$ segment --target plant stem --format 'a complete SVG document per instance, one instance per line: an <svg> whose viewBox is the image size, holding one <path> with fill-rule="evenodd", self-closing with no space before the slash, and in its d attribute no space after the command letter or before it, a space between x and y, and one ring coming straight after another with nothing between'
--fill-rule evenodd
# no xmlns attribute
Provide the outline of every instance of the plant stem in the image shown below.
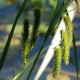
<svg viewBox="0 0 80 80"><path fill-rule="evenodd" d="M76 66L76 70L77 76L77 80L79 80L78 72L79 74L78 65L78 60L76 47L75 40L74 32L73 34L73 43L74 47L73 45L74 51L75 58Z"/></svg>

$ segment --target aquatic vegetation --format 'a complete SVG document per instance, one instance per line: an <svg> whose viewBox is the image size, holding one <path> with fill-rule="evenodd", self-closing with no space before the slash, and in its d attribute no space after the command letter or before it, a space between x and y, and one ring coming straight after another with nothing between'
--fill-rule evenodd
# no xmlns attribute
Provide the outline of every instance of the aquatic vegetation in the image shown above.
<svg viewBox="0 0 80 80"><path fill-rule="evenodd" d="M1 70L6 59L7 53L9 49L10 43L13 36L14 31L19 18L20 18L21 15L25 7L28 7L30 5L35 6L34 9L34 22L33 29L30 41L28 39L28 28L29 24L28 19L26 23L28 24L24 25L28 27L24 27L22 37L23 37L22 44L22 49L23 53L22 55L24 63L25 64L18 74L17 74L13 80L18 80L22 79L22 76L26 74L25 73L31 66L31 68L27 76L27 79L25 80L29 80L33 70L38 59L45 44L45 43L47 40L49 36L53 29L55 29L56 24L60 21L59 20L63 18L63 14L65 14L68 6L71 2L71 0L66 0L64 5L64 0L60 1L61 0L57 0L53 1L56 2L52 5L54 6L54 11L51 12L54 12L51 20L50 23L50 24L46 33L42 44L40 49L30 60L29 64L27 66L28 60L28 56L29 50L30 50L34 47L36 39L37 39L39 25L40 23L40 19L41 15L40 17L41 12L39 7L38 9L39 5L37 8L38 3L37 1L39 0L24 0L18 12L14 22L10 33L4 49L2 55L1 53L0 66L0 70ZM71 26L72 26L72 25L69 18L67 17L65 18L64 19L65 23L67 27L66 26L66 30L62 31L61 34L61 39L62 39L61 43L61 47L55 48L56 49L55 52L55 63L54 63L55 65L53 73L54 76L57 77L59 73L61 64L61 53L65 64L68 64L69 62L69 52L70 46L72 42L73 31L71 34L70 32L73 30L69 27ZM78 69L77 54L75 44L75 39L74 41L75 57L76 57L75 59L77 63L76 62L77 74L78 76ZM33 1L33 4L31 4L31 1ZM36 6L34 5L35 3L36 5ZM70 45L67 44L71 43L70 44ZM78 0L74 0L76 1ZM69 40L70 38L70 42ZM29 44L30 42L30 46ZM79 8L79 5L78 6ZM33 7L32 8L33 10ZM55 32L56 34L56 31ZM69 37L68 35L69 34ZM54 35L53 36L54 38Z"/></svg>
<svg viewBox="0 0 80 80"><path fill-rule="evenodd" d="M31 37L30 46L31 50L34 46L38 35L39 23L40 25L40 19L41 13L40 8L36 8L35 10L34 8L34 24Z"/></svg>
<svg viewBox="0 0 80 80"><path fill-rule="evenodd" d="M73 30L72 23L68 15L65 15L64 18L64 20L66 28L68 39L70 47L71 46L73 38Z"/></svg>
<svg viewBox="0 0 80 80"><path fill-rule="evenodd" d="M57 77L60 71L61 65L61 50L60 46L57 46L55 49L54 59L54 63L53 74L54 77Z"/></svg>
<svg viewBox="0 0 80 80"><path fill-rule="evenodd" d="M68 38L67 31L66 30L62 30L61 33L61 41L62 53L64 62L66 65L69 64L69 60L70 56L69 54L70 46L69 48Z"/></svg>
<svg viewBox="0 0 80 80"><path fill-rule="evenodd" d="M29 47L28 39L29 29L28 31L29 27L29 23L28 19L25 19L23 23L24 23L22 36L22 50L23 54L22 52L22 58L24 62L24 64L27 64L28 63L28 59Z"/></svg>

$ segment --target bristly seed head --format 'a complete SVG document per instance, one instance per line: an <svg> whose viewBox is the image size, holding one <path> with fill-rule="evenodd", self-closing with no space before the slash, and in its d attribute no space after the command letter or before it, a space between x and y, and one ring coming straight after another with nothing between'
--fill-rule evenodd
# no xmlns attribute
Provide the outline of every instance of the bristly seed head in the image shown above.
<svg viewBox="0 0 80 80"><path fill-rule="evenodd" d="M69 43L67 43L71 46L73 38L73 30L72 23L69 17L70 16L65 15L67 16L64 16L64 21L66 26L67 36L68 34L68 39Z"/></svg>
<svg viewBox="0 0 80 80"><path fill-rule="evenodd" d="M61 65L61 49L58 45L55 49L55 51L54 62L53 75L55 77L57 77L60 71Z"/></svg>
<svg viewBox="0 0 80 80"><path fill-rule="evenodd" d="M61 40L62 44L61 46L62 48L62 53L64 62L66 65L69 64L69 60L70 56L69 52L70 48L68 41L67 31L66 30L62 30L61 32L61 36L62 42Z"/></svg>

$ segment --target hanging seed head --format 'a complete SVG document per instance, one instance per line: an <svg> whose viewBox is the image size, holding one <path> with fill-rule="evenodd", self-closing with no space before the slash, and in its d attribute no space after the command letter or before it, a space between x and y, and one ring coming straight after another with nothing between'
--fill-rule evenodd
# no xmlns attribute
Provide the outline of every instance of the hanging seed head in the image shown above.
<svg viewBox="0 0 80 80"><path fill-rule="evenodd" d="M69 17L70 16L65 15L67 16L64 16L64 20L66 27L66 29L68 37L68 41L70 42L67 44L71 46L73 38L73 30L72 23Z"/></svg>
<svg viewBox="0 0 80 80"><path fill-rule="evenodd" d="M57 77L60 71L61 65L61 49L58 45L55 49L55 51L54 62L53 75L55 77Z"/></svg>
<svg viewBox="0 0 80 80"><path fill-rule="evenodd" d="M66 65L69 64L69 57L70 59L69 51L69 47L70 49L68 41L67 31L66 30L62 30L61 33L62 45L61 44L62 48L62 53L64 62Z"/></svg>
<svg viewBox="0 0 80 80"><path fill-rule="evenodd" d="M31 43L30 41L31 48L33 48L36 41L38 35L38 31L40 22L40 17L41 13L40 8L36 8L35 10L34 8L34 24L32 33L31 38Z"/></svg>
<svg viewBox="0 0 80 80"><path fill-rule="evenodd" d="M22 57L24 64L28 64L28 58L29 48L28 41L25 41L22 45L22 50L23 52Z"/></svg>
<svg viewBox="0 0 80 80"><path fill-rule="evenodd" d="M22 39L22 58L24 62L24 64L27 64L28 62L28 55L29 51L28 38L28 33L29 23L28 19L25 19L23 23L24 24L23 28Z"/></svg>

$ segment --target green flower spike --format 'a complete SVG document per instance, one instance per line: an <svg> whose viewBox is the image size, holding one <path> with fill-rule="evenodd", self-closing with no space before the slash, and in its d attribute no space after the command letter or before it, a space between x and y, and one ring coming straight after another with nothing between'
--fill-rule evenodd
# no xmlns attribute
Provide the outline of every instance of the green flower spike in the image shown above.
<svg viewBox="0 0 80 80"><path fill-rule="evenodd" d="M62 30L61 33L62 45L61 44L62 48L62 53L64 62L66 65L69 64L69 57L70 59L69 55L70 57L69 52L69 47L70 49L68 41L67 31L66 30Z"/></svg>
<svg viewBox="0 0 80 80"><path fill-rule="evenodd" d="M72 23L69 17L70 16L65 15L67 16L64 16L64 20L66 27L68 37L69 45L71 46L73 38L73 30Z"/></svg>
<svg viewBox="0 0 80 80"><path fill-rule="evenodd" d="M40 22L40 17L41 13L40 8L36 8L35 10L34 8L34 24L32 33L31 38L30 45L32 46L30 48L32 49L33 48L36 41L38 35L38 31Z"/></svg>
<svg viewBox="0 0 80 80"><path fill-rule="evenodd" d="M54 62L53 75L55 77L57 77L60 71L61 65L61 49L58 45L55 49L55 51Z"/></svg>
<svg viewBox="0 0 80 80"><path fill-rule="evenodd" d="M28 64L29 60L28 59L29 47L28 48L29 44L28 46L28 41L25 41L22 45L22 52L23 50L22 58L24 62L24 64Z"/></svg>
<svg viewBox="0 0 80 80"><path fill-rule="evenodd" d="M23 50L22 58L24 62L24 64L27 64L28 62L28 56L29 50L28 37L28 32L29 34L28 30L29 26L29 22L28 19L25 19L23 23L24 24L22 36L22 52Z"/></svg>

